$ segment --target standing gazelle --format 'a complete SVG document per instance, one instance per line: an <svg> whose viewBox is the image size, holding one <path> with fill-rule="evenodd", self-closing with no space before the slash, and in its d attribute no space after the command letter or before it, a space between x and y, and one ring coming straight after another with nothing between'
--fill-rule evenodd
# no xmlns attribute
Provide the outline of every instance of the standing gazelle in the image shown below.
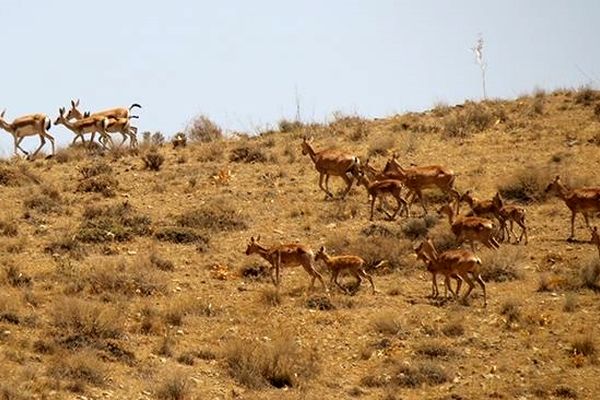
<svg viewBox="0 0 600 400"><path fill-rule="evenodd" d="M269 248L259 244L260 236L256 238L251 237L246 249L246 255L257 254L270 263L272 267L270 271L271 278L276 287L279 287L280 279L280 269L285 265L291 266L300 264L311 277L311 283L309 289L313 289L316 278L318 278L326 292L328 290L322 276L314 267L313 263L314 259L314 255L312 251L305 246L298 244L287 244L275 246ZM273 275L273 269L275 269L275 278Z"/></svg>
<svg viewBox="0 0 600 400"><path fill-rule="evenodd" d="M44 114L32 114L17 118L10 123L4 120L5 110L0 113L0 127L11 134L12 134L14 141L14 152L16 156L18 154L17 149L21 150L24 154L29 155L29 153L19 146L20 144L25 137L30 136L38 136L40 139L40 146L33 152L32 157L38 153L44 145L47 138L51 143L53 155L55 152L55 140L47 131L51 126L51 120Z"/></svg>

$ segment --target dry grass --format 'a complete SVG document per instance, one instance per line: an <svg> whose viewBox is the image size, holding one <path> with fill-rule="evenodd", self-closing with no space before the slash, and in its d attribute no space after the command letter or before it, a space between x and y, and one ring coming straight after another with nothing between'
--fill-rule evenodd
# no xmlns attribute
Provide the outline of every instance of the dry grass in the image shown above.
<svg viewBox="0 0 600 400"><path fill-rule="evenodd" d="M58 379L69 381L69 390L80 393L85 391L85 387L89 384L96 386L100 386L104 385L106 377L106 367L98 358L95 354L89 351L84 351L65 356L56 356L49 368L49 374Z"/></svg>
<svg viewBox="0 0 600 400"><path fill-rule="evenodd" d="M172 372L164 378L162 380L155 389L155 395L158 400L183 400L188 399L191 393L191 388L188 381L189 379L184 372Z"/></svg>
<svg viewBox="0 0 600 400"><path fill-rule="evenodd" d="M89 206L85 208L77 235L77 239L83 242L90 243L98 243L114 241L120 242L131 240L134 236L147 235L151 233L150 226L151 222L149 217L138 213L134 207L128 202L103 206Z"/></svg>
<svg viewBox="0 0 600 400"><path fill-rule="evenodd" d="M160 171L161 167L165 160L165 157L161 154L159 152L157 148L152 148L142 156L142 160L144 164L144 168L153 171Z"/></svg>
<svg viewBox="0 0 600 400"><path fill-rule="evenodd" d="M518 170L499 185L498 190L504 199L513 200L521 203L542 202L549 196L544 192L547 186L555 176L549 168L531 165Z"/></svg>
<svg viewBox="0 0 600 400"><path fill-rule="evenodd" d="M373 317L371 323L375 331L378 333L391 336L396 336L400 335L404 332L403 328L403 324L399 316L395 312L391 311L382 311Z"/></svg>
<svg viewBox="0 0 600 400"><path fill-rule="evenodd" d="M319 373L319 364L315 351L302 349L291 337L282 336L265 343L249 340L235 340L227 344L223 350L224 358L230 374L238 383L249 388L257 389L270 386L278 388L295 388Z"/></svg>
<svg viewBox="0 0 600 400"><path fill-rule="evenodd" d="M481 277L487 282L491 281L496 282L503 282L521 279L523 273L522 269L525 261L524 251L520 247L510 246L502 246L500 249L486 254L482 258Z"/></svg>
<svg viewBox="0 0 600 400"><path fill-rule="evenodd" d="M221 128L217 124L210 120L207 116L203 115L199 115L193 119L187 127L185 132L191 140L204 143L211 142L223 139L223 134Z"/></svg>

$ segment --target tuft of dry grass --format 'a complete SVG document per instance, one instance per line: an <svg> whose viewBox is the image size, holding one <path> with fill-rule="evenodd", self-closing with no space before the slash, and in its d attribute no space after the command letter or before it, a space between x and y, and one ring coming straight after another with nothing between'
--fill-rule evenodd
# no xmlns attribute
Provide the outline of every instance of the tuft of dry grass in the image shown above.
<svg viewBox="0 0 600 400"><path fill-rule="evenodd" d="M531 165L518 170L512 175L508 177L499 185L498 190L501 195L506 199L515 201L527 204L533 202L543 202L548 196L545 192L546 187L552 180L553 176L552 172L548 167L536 166Z"/></svg>
<svg viewBox="0 0 600 400"><path fill-rule="evenodd" d="M332 302L329 296L320 294L316 294L310 296L306 301L306 307L310 309L324 311L336 310L336 306Z"/></svg>
<svg viewBox="0 0 600 400"><path fill-rule="evenodd" d="M465 330L463 322L461 319L456 318L450 321L442 327L442 330L441 330L443 334L449 337L456 337L461 336L464 334Z"/></svg>
<svg viewBox="0 0 600 400"><path fill-rule="evenodd" d="M393 336L397 336L402 335L404 331L402 322L399 316L395 312L391 311L382 311L374 316L371 321L371 324L377 333Z"/></svg>
<svg viewBox="0 0 600 400"><path fill-rule="evenodd" d="M565 295L565 299L563 307L563 311L571 313L576 311L578 307L578 301L577 296L573 293L568 293Z"/></svg>
<svg viewBox="0 0 600 400"><path fill-rule="evenodd" d="M425 385L433 386L442 384L451 381L452 377L443 367L433 362L426 362L415 365L416 366L402 364L397 366L392 375L391 383L396 386L408 388L416 388Z"/></svg>
<svg viewBox="0 0 600 400"><path fill-rule="evenodd" d="M4 267L4 276L5 282L14 287L27 287L31 286L32 282L32 278L22 271L19 266L9 261Z"/></svg>
<svg viewBox="0 0 600 400"><path fill-rule="evenodd" d="M54 213L58 214L63 210L61 205L62 201L60 192L54 187L43 185L38 193L33 194L24 200L23 205L26 210L34 210L41 213L46 214Z"/></svg>
<svg viewBox="0 0 600 400"><path fill-rule="evenodd" d="M269 287L265 287L260 293L261 302L269 306L277 306L282 305L283 297L277 288Z"/></svg>
<svg viewBox="0 0 600 400"><path fill-rule="evenodd" d="M234 340L228 343L223 350L224 358L230 374L238 383L249 388L258 389L270 386L278 388L297 387L303 382L317 375L319 371L319 365L316 351L305 350L298 345L292 337L283 335L265 343L254 340Z"/></svg>
<svg viewBox="0 0 600 400"><path fill-rule="evenodd" d="M19 226L18 221L14 218L10 217L4 217L0 219L0 236L13 237L18 236Z"/></svg>
<svg viewBox="0 0 600 400"><path fill-rule="evenodd" d="M256 163L258 162L263 163L267 162L269 158L265 151L256 143L249 143L248 143L240 145L240 146L232 150L229 159L231 162L246 163Z"/></svg>
<svg viewBox="0 0 600 400"><path fill-rule="evenodd" d="M191 140L204 143L211 142L223 139L222 129L205 115L199 115L192 119L192 120L184 131Z"/></svg>
<svg viewBox="0 0 600 400"><path fill-rule="evenodd" d="M100 362L95 354L88 350L84 350L68 355L58 355L54 357L48 369L50 375L58 379L65 379L70 381L69 390L76 392L83 392L88 384L96 386L100 386L104 385L106 378L106 367Z"/></svg>
<svg viewBox="0 0 600 400"><path fill-rule="evenodd" d="M157 148L152 148L142 156L142 160L144 163L144 168L153 171L159 171L166 158L161 154L159 152Z"/></svg>
<svg viewBox="0 0 600 400"><path fill-rule="evenodd" d="M98 243L114 241L121 242L130 240L135 236L149 235L151 232L150 226L151 222L150 218L146 215L139 214L136 210L128 201L122 203L104 206L88 206L84 209L83 220L79 228L77 235L77 239L88 243Z"/></svg>
<svg viewBox="0 0 600 400"><path fill-rule="evenodd" d="M511 246L504 246L497 250L486 254L482 258L481 276L485 281L502 282L517 280L522 278L523 274L521 269L525 260L525 257L522 248Z"/></svg>
<svg viewBox="0 0 600 400"><path fill-rule="evenodd" d="M154 235L157 240L179 244L197 244L202 243L207 246L209 242L209 237L199 233L196 229L176 226L174 227L164 227L157 229Z"/></svg>
<svg viewBox="0 0 600 400"><path fill-rule="evenodd" d="M161 381L155 389L155 395L158 400L186 400L191 395L191 388L188 382L188 378L184 373L177 371L171 373L161 380Z"/></svg>
<svg viewBox="0 0 600 400"><path fill-rule="evenodd" d="M508 299L502 303L500 310L500 314L504 315L508 324L520 322L522 316L521 311L521 305L517 300L513 299Z"/></svg>
<svg viewBox="0 0 600 400"><path fill-rule="evenodd" d="M587 357L592 357L596 355L597 351L593 336L590 334L585 335L580 335L574 338L571 343L571 350L574 355L581 355Z"/></svg>
<svg viewBox="0 0 600 400"><path fill-rule="evenodd" d="M396 144L396 137L391 135L382 135L384 136L379 136L369 142L369 146L367 154L367 157L382 156L387 156L391 152L392 152Z"/></svg>
<svg viewBox="0 0 600 400"><path fill-rule="evenodd" d="M200 207L192 209L176 217L176 221L177 225L186 228L191 228L204 230L212 232L239 231L247 229L247 225L245 217L232 206L230 202L225 199L212 199L214 200Z"/></svg>
<svg viewBox="0 0 600 400"><path fill-rule="evenodd" d="M439 342L432 341L419 345L415 350L416 354L429 358L434 359L439 359L446 360L456 355L455 351L443 344Z"/></svg>
<svg viewBox="0 0 600 400"><path fill-rule="evenodd" d="M442 135L446 138L465 138L475 133L482 132L491 127L496 120L502 120L503 116L499 110L494 110L482 103L467 102L461 109L455 109L453 113L448 114L443 120Z"/></svg>

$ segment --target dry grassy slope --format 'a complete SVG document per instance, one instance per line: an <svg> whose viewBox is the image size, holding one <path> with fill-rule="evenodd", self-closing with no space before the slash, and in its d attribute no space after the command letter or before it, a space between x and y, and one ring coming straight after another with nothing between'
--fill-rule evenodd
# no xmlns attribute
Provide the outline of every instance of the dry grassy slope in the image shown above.
<svg viewBox="0 0 600 400"><path fill-rule="evenodd" d="M12 161L4 167L17 171L24 167L43 184L23 182L21 186L0 186L1 218L18 226L18 235L0 237L1 263L16 266L32 283L19 285L3 280L0 298L0 370L4 398L159 398L164 378L174 383L181 376L187 384L187 398L368 398L439 399L568 397L591 398L600 391L596 354L589 357L572 356L573 339L591 334L599 322L598 295L589 289L568 290L562 285L548 292L537 292L541 273L548 273L560 284L586 261L598 254L587 242L568 244L568 209L557 198L527 206L530 234L529 246L504 245L499 260L514 255L523 279L502 283L488 282L488 307L484 310L478 288L470 306L430 301L430 277L411 255L409 239L397 240L404 266L389 273L375 274L379 293L373 297L365 287L353 297L334 292L331 301L337 309L323 312L306 307L306 274L299 268L284 270L281 305L272 306L263 301L270 288L269 280L249 281L237 275L242 268L264 262L243 254L248 237L260 234L266 244L298 240L315 248L324 243L360 250L360 240L378 242L359 233L370 225L364 188L354 188L345 202L323 200L312 163L300 153L300 139L306 132L269 133L255 139L232 140L211 144L198 144L175 150L166 145L161 151L167 158L160 172L145 171L138 156L100 159L110 164L119 183L116 197L107 199L98 194L75 192L80 178L78 169L92 161L71 156L71 161ZM550 177L557 172L576 181L598 184L598 146L587 141L596 137L600 126L592 105L577 104L578 93L561 92L509 101L488 102L479 106L498 113L500 121L482 132L454 140L441 137L452 115L464 110L440 107L428 113L401 115L376 121L340 120L329 128L311 127L318 148L331 144L365 156L373 149L396 150L404 163L447 165L458 173L457 186L461 191L471 188L480 197L492 196L498 185L512 180L515 173L531 166ZM175 217L191 209L217 203L232 207L249 228L230 232L211 231L208 251L198 252L196 246L157 241L150 236L135 236L131 241L99 245L82 244L88 254L81 259L44 253L46 245L76 233L86 206L125 202L151 218L153 230L172 224ZM230 375L225 355L237 337L268 345L282 336L292 338L303 354L318 353L313 378L300 380L300 387L284 390L272 388L249 389ZM98 318L99 331L115 324L120 334L115 339L97 338L72 350L62 340L69 330L57 322L76 298L99 308L77 316L84 332L89 314ZM413 388L397 385L399 367L440 365L451 379L441 384L426 383ZM127 279L146 279L166 288L146 297L132 290L101 286L122 271ZM24 204L45 186L60 190L60 212L42 213ZM268 157L265 163L229 163L231 150L246 146ZM174 271L161 272L144 261L151 252L175 263ZM521 309L516 322L508 325L501 311L509 299ZM210 177L225 167L233 173L229 185L216 185ZM177 361L180 355L194 350L203 352L190 367ZM108 351L106 343L133 353L135 360L130 362ZM187 312L181 325L176 327L165 316L168 310ZM173 355L158 355L167 329ZM376 224L397 231L402 222L384 222L379 213ZM442 353L430 359L421 351L428 344ZM588 240L588 234L577 220L577 237ZM564 312L565 299L578 305L574 312ZM465 328L456 337L447 333L452 326ZM386 156L371 156L372 163L382 166ZM385 327L399 326L398 335L385 333ZM433 232L443 232L448 222L440 221ZM214 270L215 265L228 272L223 280ZM333 177L332 184L339 190L342 182ZM144 310L154 310L155 317L145 317ZM95 271L106 271L107 276L94 275Z"/></svg>

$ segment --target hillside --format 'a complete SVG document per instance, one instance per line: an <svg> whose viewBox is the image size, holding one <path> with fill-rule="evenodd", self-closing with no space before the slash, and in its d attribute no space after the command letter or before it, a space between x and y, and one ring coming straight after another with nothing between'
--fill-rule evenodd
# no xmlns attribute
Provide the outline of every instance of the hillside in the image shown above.
<svg viewBox="0 0 600 400"><path fill-rule="evenodd" d="M596 327L600 322L599 294L600 258L580 215L576 216L576 241L568 243L570 213L562 200L543 192L556 174L572 186L600 186L600 93L585 89L576 91L539 92L510 101L498 100L452 106L440 105L425 113L410 113L374 120L341 115L328 125L281 122L280 129L252 137L193 142L184 147L142 145L138 153L120 150L98 155L80 148L62 149L54 158L31 161L15 159L0 162L0 285L0 399L232 399L363 399L594 398L600 391ZM427 191L429 214L425 219L417 203L412 206L413 217L387 221L379 211L371 223L365 188L354 186L345 200L325 200L311 159L301 153L302 138L312 136L317 150L332 146L358 155L380 169L394 152L403 165L439 164L455 170L458 191L472 190L477 198L491 198L497 190L527 209L529 245L503 243L497 252L478 246L488 291L488 305L484 309L481 290L476 287L468 304L430 298L431 277L412 250L427 233L440 245L453 245L448 220L435 214L445 197L436 191ZM302 268L283 268L280 292L273 288L264 259L244 254L251 235L266 245L298 241L316 250L323 244L336 254L358 254L371 265L382 258L389 263L372 272L378 293L372 295L367 282L349 295L333 288L327 298L318 284L312 294L305 293L309 280ZM143 156L154 151L165 156L159 172L144 168ZM343 188L342 180L333 176L329 184L339 193ZM318 265L327 281L330 275Z"/></svg>

